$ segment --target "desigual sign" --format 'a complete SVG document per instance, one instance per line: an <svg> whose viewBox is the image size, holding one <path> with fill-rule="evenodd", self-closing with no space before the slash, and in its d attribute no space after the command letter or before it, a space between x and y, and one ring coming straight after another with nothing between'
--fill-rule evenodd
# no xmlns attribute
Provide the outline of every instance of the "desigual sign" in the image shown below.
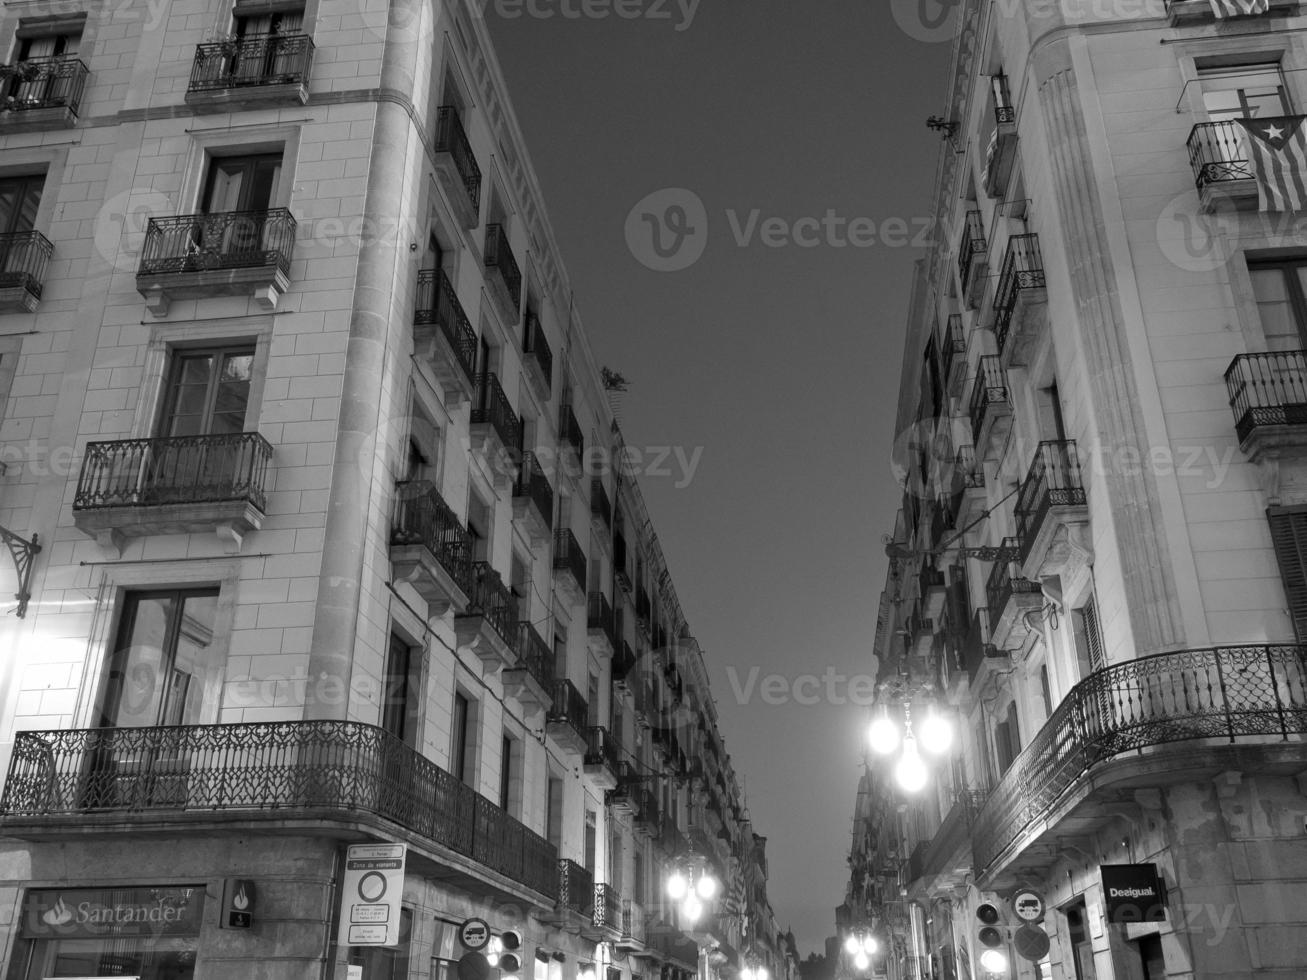
<svg viewBox="0 0 1307 980"><path fill-rule="evenodd" d="M80 938L199 935L205 891L203 886L183 887L168 886L115 889L31 889L25 896L21 928L23 938Z"/></svg>
<svg viewBox="0 0 1307 980"><path fill-rule="evenodd" d="M1149 921L1166 921L1166 895L1165 886L1154 863L1134 865L1104 865L1100 868L1108 921L1114 924Z"/></svg>

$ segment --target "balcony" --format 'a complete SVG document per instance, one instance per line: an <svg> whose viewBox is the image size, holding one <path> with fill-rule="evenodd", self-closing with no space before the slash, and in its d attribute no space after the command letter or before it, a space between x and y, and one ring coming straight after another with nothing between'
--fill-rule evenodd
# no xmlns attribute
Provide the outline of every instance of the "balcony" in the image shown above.
<svg viewBox="0 0 1307 980"><path fill-rule="evenodd" d="M557 899L553 916L542 916L543 922L579 933L585 927L593 928L595 888L593 874L581 865L569 859L559 859L557 870Z"/></svg>
<svg viewBox="0 0 1307 980"><path fill-rule="evenodd" d="M546 715L546 731L560 746L578 756L585 756L588 740L588 706L583 696L570 680L558 678L555 682L552 703Z"/></svg>
<svg viewBox="0 0 1307 980"><path fill-rule="evenodd" d="M1042 258L1037 234L1014 235L1009 239L998 281L994 302L994 331L999 352L1004 367L1023 366L1029 362L1032 351L1043 330L1047 303L1047 294Z"/></svg>
<svg viewBox="0 0 1307 980"><path fill-rule="evenodd" d="M922 842L909 860L910 866L915 862L913 880L919 882L915 891L921 894L933 894L941 890L963 886L972 869L971 832L985 799L983 791L963 790L955 794L953 803L938 829L929 841Z"/></svg>
<svg viewBox="0 0 1307 980"><path fill-rule="evenodd" d="M613 536L613 557L614 579L618 587L629 597L633 591L633 584L627 569L627 541L621 530L616 530Z"/></svg>
<svg viewBox="0 0 1307 980"><path fill-rule="evenodd" d="M565 447L575 454L575 462L579 468L584 463L584 436L582 428L576 416L570 401L565 400L560 404L559 417L559 433ZM592 477L592 490L594 482L598 482L602 491L602 481ZM592 497L592 516L594 504Z"/></svg>
<svg viewBox="0 0 1307 980"><path fill-rule="evenodd" d="M522 463L513 487L513 501L514 519L521 523L535 545L549 540L552 533L554 502L554 492L535 452L525 452L522 456Z"/></svg>
<svg viewBox="0 0 1307 980"><path fill-rule="evenodd" d="M1076 685L1008 768L977 817L973 835L976 882L987 889L1055 859L1069 826L1086 826L1101 819L1101 811L1119 812L1123 787L1209 780L1224 771L1299 774L1302 769L1301 737L1307 730L1307 649L1299 645L1263 645L1194 649L1149 656L1101 668Z"/></svg>
<svg viewBox="0 0 1307 980"><path fill-rule="evenodd" d="M647 935L644 908L632 900L623 900L622 905L622 921L621 934L616 941L616 948L628 953L639 953L645 949Z"/></svg>
<svg viewBox="0 0 1307 980"><path fill-rule="evenodd" d="M444 616L451 608L460 611L466 607L471 589L471 563L472 543L466 527L431 483L425 481L411 482L397 483L395 506L390 539L390 555L394 581L409 583L427 604L430 615Z"/></svg>
<svg viewBox="0 0 1307 980"><path fill-rule="evenodd" d="M308 85L314 50L313 40L307 34L255 34L197 45L185 101L189 105L200 109L223 110L264 107L279 104L307 104L309 96Z"/></svg>
<svg viewBox="0 0 1307 980"><path fill-rule="evenodd" d="M979 359L969 407L969 411L973 440L973 450L978 461L987 457L991 440L1001 441L1011 426L1011 409L1006 373L997 355L986 355Z"/></svg>
<svg viewBox="0 0 1307 980"><path fill-rule="evenodd" d="M615 887L607 883L597 883L595 887L594 902L594 924L599 931L601 940L615 942L623 936L623 902Z"/></svg>
<svg viewBox="0 0 1307 980"><path fill-rule="evenodd" d="M487 288L504 322L508 324L516 324L520 313L522 278L518 265L510 247L506 229L500 224L488 224L486 230L484 260Z"/></svg>
<svg viewBox="0 0 1307 980"><path fill-rule="evenodd" d="M984 141L986 146L983 181L987 195L992 198L1000 198L1006 196L1008 184L1016 161L1018 139L1015 108L1012 104L1006 77L1000 74L991 77L985 119L993 119L993 126Z"/></svg>
<svg viewBox="0 0 1307 980"><path fill-rule="evenodd" d="M265 485L273 447L258 433L231 434L137 439L87 443L73 505L73 520L78 529L95 538L108 554L119 556L124 538L152 535L212 532L221 537L229 553L238 553L244 534L260 528L266 513Z"/></svg>
<svg viewBox="0 0 1307 980"><path fill-rule="evenodd" d="M516 649L516 660L514 664L505 668L501 674L506 695L515 698L533 719L552 705L552 694L555 683L553 650L530 623L519 622Z"/></svg>
<svg viewBox="0 0 1307 980"><path fill-rule="evenodd" d="M494 670L501 666L511 667L516 665L519 616L518 599L504 583L498 572L487 561L474 561L471 567L469 600L465 609L455 615L455 629L459 646L468 649L479 657L488 670Z"/></svg>
<svg viewBox="0 0 1307 980"><path fill-rule="evenodd" d="M0 67L0 92L5 93L0 111L0 132L12 133L72 127L76 122L89 70L82 61L67 56L31 59Z"/></svg>
<svg viewBox="0 0 1307 980"><path fill-rule="evenodd" d="M32 313L38 307L48 266L53 250L51 242L37 230L0 234L0 312Z"/></svg>
<svg viewBox="0 0 1307 980"><path fill-rule="evenodd" d="M442 270L421 270L418 274L413 324L414 354L427 364L444 392L449 403L456 405L470 400L474 391L474 376L477 351L477 337L458 297L454 285Z"/></svg>
<svg viewBox="0 0 1307 980"><path fill-rule="evenodd" d="M172 300L234 295L251 296L261 308L271 311L288 288L297 224L287 208L276 208L265 210L186 215L148 220L136 282L138 292L145 298L147 308L156 318L166 315Z"/></svg>
<svg viewBox="0 0 1307 980"><path fill-rule="evenodd" d="M482 176L469 140L464 129L457 107L444 105L438 109L434 147L435 153L434 164L437 178L456 216L464 228L473 229L479 222L479 206Z"/></svg>
<svg viewBox="0 0 1307 980"><path fill-rule="evenodd" d="M990 617L990 609L982 607L975 610L968 633L962 645L962 666L966 673L973 688L983 679L982 674L987 667L995 664L1006 665L1009 661L1006 652L999 649L991 642Z"/></svg>
<svg viewBox="0 0 1307 980"><path fill-rule="evenodd" d="M1166 10L1172 26L1191 25L1202 22L1220 24L1224 21L1215 17L1214 9L1210 0L1165 0ZM1296 13L1299 8L1299 0L1269 0L1268 10L1264 14L1251 16L1260 18L1275 14L1284 15ZM1241 19L1249 15L1239 15Z"/></svg>
<svg viewBox="0 0 1307 980"><path fill-rule="evenodd" d="M552 377L553 355L541 322L537 314L529 311L525 318L523 348L525 373L537 396L542 401L549 401L552 389Z"/></svg>
<svg viewBox="0 0 1307 980"><path fill-rule="evenodd" d="M599 656L612 655L617 643L617 638L615 634L613 609L606 596L601 592L590 592L588 598L587 621L588 637L591 651Z"/></svg>
<svg viewBox="0 0 1307 980"><path fill-rule="evenodd" d="M976 209L966 213L958 257L958 268L963 300L967 308L973 309L978 306L986 288L988 271L988 246L984 231L981 212Z"/></svg>
<svg viewBox="0 0 1307 980"><path fill-rule="evenodd" d="M574 534L569 529L561 528L554 533L554 548L553 567L555 574L555 584L568 605L579 605L587 600L586 590L588 566L588 558Z"/></svg>
<svg viewBox="0 0 1307 980"><path fill-rule="evenodd" d="M513 477L513 467L506 454L520 447L522 440L522 426L497 376L489 371L477 376L470 416L470 439L473 450L502 465L491 465L497 481L502 477Z"/></svg>
<svg viewBox="0 0 1307 980"><path fill-rule="evenodd" d="M1042 609L1045 600L1040 583L1023 577L1018 560L1022 544L1014 535L1003 539L1000 556L993 562L986 582L986 595L992 628L992 642L1001 649L1007 649L1018 630L1023 634L1029 628L1024 616Z"/></svg>
<svg viewBox="0 0 1307 980"><path fill-rule="evenodd" d="M586 731L587 744L583 762L585 773L593 777L595 784L605 790L612 790L616 788L620 765L621 750L617 741L607 728L596 726L589 726Z"/></svg>
<svg viewBox="0 0 1307 980"><path fill-rule="evenodd" d="M618 638L611 662L611 674L614 685L624 690L630 690L630 674L636 663L636 656L629 643L622 639Z"/></svg>
<svg viewBox="0 0 1307 980"><path fill-rule="evenodd" d="M647 839L651 839L658 836L661 832L662 826L662 819L655 796L647 790L638 791L635 812L633 818L633 827L636 834Z"/></svg>
<svg viewBox="0 0 1307 980"><path fill-rule="evenodd" d="M591 494L590 499L592 523L595 533L595 539L602 542L607 542L612 532L612 506L602 478L594 476L591 481Z"/></svg>
<svg viewBox="0 0 1307 980"><path fill-rule="evenodd" d="M967 340L963 325L961 314L953 314L948 317L941 353L941 374L947 391L950 396L959 396L967 371Z"/></svg>
<svg viewBox="0 0 1307 980"><path fill-rule="evenodd" d="M1021 484L1015 503L1017 534L1020 544L1018 555L1025 577L1036 580L1053 575L1067 576L1088 566L1088 543L1080 543L1088 526L1087 497L1082 479L1075 441L1042 441L1038 446L1025 480Z"/></svg>
<svg viewBox="0 0 1307 980"><path fill-rule="evenodd" d="M1255 463L1265 457L1300 456L1307 454L1307 352L1299 350L1243 354L1236 356L1224 375L1242 451Z"/></svg>
<svg viewBox="0 0 1307 980"><path fill-rule="evenodd" d="M923 565L918 575L918 592L922 605L922 612L928 622L937 618L942 611L946 587L946 581L944 572L929 565Z"/></svg>
<svg viewBox="0 0 1307 980"><path fill-rule="evenodd" d="M635 604L637 625L646 635L650 632L651 626L652 607L649 592L641 586L636 592L636 599Z"/></svg>
<svg viewBox="0 0 1307 980"><path fill-rule="evenodd" d="M553 903L558 891L555 848L449 774L377 726L345 721L295 721L221 725L18 732L0 806L0 824L6 836L32 840L84 835L92 828L176 831L202 820L280 823L309 822L354 833L361 823L384 837L393 837L396 825L416 838L411 844L454 866L453 854L472 859L494 874L455 873L471 887L493 885L506 897L528 888L537 904Z"/></svg>

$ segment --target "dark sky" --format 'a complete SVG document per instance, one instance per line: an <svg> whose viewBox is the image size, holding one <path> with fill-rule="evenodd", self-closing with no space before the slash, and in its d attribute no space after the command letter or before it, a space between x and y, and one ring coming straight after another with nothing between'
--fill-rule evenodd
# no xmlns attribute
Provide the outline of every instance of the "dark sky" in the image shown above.
<svg viewBox="0 0 1307 980"><path fill-rule="evenodd" d="M781 926L793 926L803 955L821 948L842 897L865 709L848 705L849 687L820 680L829 668L843 675L868 672L878 596L886 567L880 536L891 528L899 494L888 464L912 262L922 251L897 242L917 235L928 212L939 140L923 123L944 108L947 43L921 44L898 29L887 0L701 0L689 21L677 0L627 0L627 10L670 13L670 19L617 17L612 2L590 8L608 15L572 18L584 0L537 0L533 17L525 4L488 0L485 11L596 358L630 379L622 426L629 446L680 446L684 460L703 450L692 479L674 457L641 481L684 611L705 652L728 750L745 783L755 829L769 838L770 895ZM645 211L665 221L663 247L674 259L707 242L701 256L681 271L653 271ZM628 247L627 218L637 202L666 187L690 191L704 203L707 227L690 208L683 223L668 207L691 197L667 194L633 216L635 248ZM876 244L849 245L847 225L825 219L829 208L841 223L862 217ZM896 234L891 217L908 222L907 235ZM764 691L769 673L786 678ZM695 229L678 240L672 225Z"/></svg>

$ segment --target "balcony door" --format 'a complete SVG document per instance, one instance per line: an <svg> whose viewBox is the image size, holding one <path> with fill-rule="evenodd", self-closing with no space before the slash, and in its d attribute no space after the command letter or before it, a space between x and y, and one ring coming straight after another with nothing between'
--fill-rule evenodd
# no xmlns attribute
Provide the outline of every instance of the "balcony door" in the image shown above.
<svg viewBox="0 0 1307 980"><path fill-rule="evenodd" d="M298 79L301 69L297 55L299 50L295 42L289 42L287 38L302 34L304 12L300 9L273 12L252 16L241 16L236 19L235 33L241 40L240 48L232 60L232 76L238 79L266 84L274 84Z"/></svg>
<svg viewBox="0 0 1307 980"><path fill-rule="evenodd" d="M1268 351L1291 351L1307 349L1307 259L1297 258L1278 261L1249 263L1249 271L1260 320Z"/></svg>
<svg viewBox="0 0 1307 980"><path fill-rule="evenodd" d="M265 264L259 253L266 251L264 240L269 211L277 197L281 174L282 154L278 152L245 156L217 157L210 161L201 202L201 212L211 218L195 222L189 253L195 257L189 265L194 269Z"/></svg>
<svg viewBox="0 0 1307 980"><path fill-rule="evenodd" d="M34 229L45 180L45 174L0 178L0 286L20 284L28 262L32 247L28 242L15 240Z"/></svg>
<svg viewBox="0 0 1307 980"><path fill-rule="evenodd" d="M1210 151L1217 161L1239 165L1230 172L1237 176L1252 176L1250 158L1244 142L1246 137L1242 126L1233 121L1237 119L1289 115L1293 113L1280 64L1277 62L1200 70L1199 77L1204 107L1209 121L1216 124L1211 135Z"/></svg>
<svg viewBox="0 0 1307 980"><path fill-rule="evenodd" d="M15 54L16 70L3 94L6 100L12 99L14 105L30 108L59 104L59 96L66 93L67 82L61 78L56 60L76 57L80 42L80 30L53 33L38 33L19 37Z"/></svg>

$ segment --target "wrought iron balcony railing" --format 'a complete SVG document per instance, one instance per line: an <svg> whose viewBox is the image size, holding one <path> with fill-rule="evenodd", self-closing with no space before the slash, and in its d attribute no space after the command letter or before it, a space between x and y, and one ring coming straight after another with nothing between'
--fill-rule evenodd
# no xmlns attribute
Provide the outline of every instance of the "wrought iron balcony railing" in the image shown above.
<svg viewBox="0 0 1307 980"><path fill-rule="evenodd" d="M1051 506L1086 506L1087 499L1074 440L1060 441L1046 441L1039 443L1028 473L1019 490L1015 505L1015 516L1020 547L1017 559L1024 563Z"/></svg>
<svg viewBox="0 0 1307 980"><path fill-rule="evenodd" d="M1296 350L1243 354L1236 356L1225 373L1229 401L1234 413L1237 434L1242 444L1260 426L1307 425L1307 351Z"/></svg>
<svg viewBox="0 0 1307 980"><path fill-rule="evenodd" d="M518 637L519 610L517 597L504 583L498 572L486 561L472 562L470 584L469 603L464 616L481 616L489 623L504 643L511 648L515 645Z"/></svg>
<svg viewBox="0 0 1307 980"><path fill-rule="evenodd" d="M449 153L473 208L477 209L479 204L482 176L456 106L443 106L438 109L434 149L438 153Z"/></svg>
<svg viewBox="0 0 1307 980"><path fill-rule="evenodd" d="M1176 742L1227 738L1229 743L1251 738L1288 740L1307 732L1307 646L1288 644L1205 648L1149 656L1102 668L1075 685L1009 767L980 812L973 831L975 868L983 874L1034 827L1051 817L1077 781L1116 756ZM1156 764L1149 785L1157 785Z"/></svg>
<svg viewBox="0 0 1307 980"><path fill-rule="evenodd" d="M0 234L0 289L21 288L36 299L40 299L47 269L53 250L52 243L37 230Z"/></svg>
<svg viewBox="0 0 1307 980"><path fill-rule="evenodd" d="M477 375L473 406L470 417L471 424L488 424L498 437L504 449L520 447L522 426L497 376L492 371Z"/></svg>
<svg viewBox="0 0 1307 980"><path fill-rule="evenodd" d="M618 770L621 753L619 744L607 728L600 726L591 726L586 729L587 747L584 758L584 765L604 765L615 774Z"/></svg>
<svg viewBox="0 0 1307 980"><path fill-rule="evenodd" d="M477 348L477 337L458 297L454 285L442 270L419 270L414 315L414 324L436 324L447 340L465 377L471 382L474 373Z"/></svg>
<svg viewBox="0 0 1307 980"><path fill-rule="evenodd" d="M588 918L593 915L594 892L595 888L593 874L581 865L569 859L559 859L558 864L557 908L561 910L566 910Z"/></svg>
<svg viewBox="0 0 1307 980"><path fill-rule="evenodd" d="M528 498L545 527L553 528L554 491L535 453L529 451L522 454L522 461L513 489L513 496Z"/></svg>
<svg viewBox="0 0 1307 980"><path fill-rule="evenodd" d="M17 112L43 109L66 108L75 115L79 110L89 70L83 62L76 58L62 56L31 59L0 66L0 109Z"/></svg>
<svg viewBox="0 0 1307 980"><path fill-rule="evenodd" d="M597 883L595 887L594 904L594 926L620 934L623 927L622 901L615 887L607 883Z"/></svg>
<svg viewBox="0 0 1307 980"><path fill-rule="evenodd" d="M187 92L209 92L237 88L307 84L314 51L313 40L307 34L258 34L197 45Z"/></svg>
<svg viewBox="0 0 1307 980"><path fill-rule="evenodd" d="M571 575L579 591L584 593L587 583L588 557L571 529L560 528L555 531L553 567L555 571L560 571Z"/></svg>
<svg viewBox="0 0 1307 980"><path fill-rule="evenodd" d="M941 376L946 379L950 377L955 364L965 361L967 347L961 314L952 314L948 318L941 350Z"/></svg>
<svg viewBox="0 0 1307 980"><path fill-rule="evenodd" d="M365 813L397 824L424 839L467 856L552 899L558 891L555 848L444 770L377 726L345 721L295 721L219 725L18 732L0 806L0 827L39 822L48 829L53 818L67 818L77 828L99 816L187 814L230 811L276 820L296 813L354 823Z"/></svg>
<svg viewBox="0 0 1307 980"><path fill-rule="evenodd" d="M631 943L642 944L646 941L646 929L644 909L636 902L626 899L622 904L622 939Z"/></svg>
<svg viewBox="0 0 1307 980"><path fill-rule="evenodd" d="M591 516L600 520L605 528L612 530L612 506L602 478L594 476L591 481Z"/></svg>
<svg viewBox="0 0 1307 980"><path fill-rule="evenodd" d="M552 373L553 355L538 314L529 312L525 318L523 352L527 358L528 365L533 365L543 380L544 389L549 392L552 388Z"/></svg>
<svg viewBox="0 0 1307 980"><path fill-rule="evenodd" d="M1242 180L1254 180L1255 172L1249 154L1249 137L1242 124L1233 119L1198 123L1191 130L1187 143L1189 158L1197 189L1201 191L1209 185Z"/></svg>
<svg viewBox="0 0 1307 980"><path fill-rule="evenodd" d="M1037 289L1045 286L1045 276L1037 234L1014 235L1009 239L1000 272L993 305L995 312L995 333L998 350L1003 353L1007 339L1015 307L1021 291L1028 289Z"/></svg>
<svg viewBox="0 0 1307 980"><path fill-rule="evenodd" d="M520 270L510 247L506 229L500 224L487 224L485 244L484 264L487 269L497 272L501 278L515 310L520 306L522 280Z"/></svg>
<svg viewBox="0 0 1307 980"><path fill-rule="evenodd" d="M584 697L571 681L566 679L559 679L555 681L552 704L546 716L546 721L566 724L578 735L584 740L588 726L588 707Z"/></svg>
<svg viewBox="0 0 1307 980"><path fill-rule="evenodd" d="M958 266L963 295L968 293L974 260L978 256L984 256L987 249L987 243L984 231L981 212L977 209L966 212L964 228L959 246Z"/></svg>
<svg viewBox="0 0 1307 980"><path fill-rule="evenodd" d="M196 214L148 220L138 275L151 275L216 271L246 268L274 267L288 276L296 233L296 221L285 207L266 210Z"/></svg>
<svg viewBox="0 0 1307 980"><path fill-rule="evenodd" d="M569 401L565 401L560 404L559 425L560 434L564 442L576 453L578 460L584 458L584 437L582 428ZM594 481L599 478L592 478L592 486Z"/></svg>
<svg viewBox="0 0 1307 980"><path fill-rule="evenodd" d="M606 596L601 592L591 592L588 596L587 627L591 630L601 630L614 646L616 642L616 636L614 624L614 613L611 605Z"/></svg>
<svg viewBox="0 0 1307 980"><path fill-rule="evenodd" d="M427 481L403 481L397 484L395 509L391 532L391 545L421 544L436 558L458 587L466 593L471 589L471 565L472 543L470 534L457 515L447 504L434 485Z"/></svg>
<svg viewBox="0 0 1307 980"><path fill-rule="evenodd" d="M1014 535L1003 538L1001 556L993 562L987 578L986 587L986 597L990 614L996 623L1001 619L1009 601L1014 593L1037 594L1041 592L1040 583L1025 578L1013 570L1013 563L1019 556L1022 546L1020 539Z"/></svg>
<svg viewBox="0 0 1307 980"><path fill-rule="evenodd" d="M550 646L530 623L520 622L518 626L518 635L516 650L518 657L517 666L524 668L545 692L552 692L556 681L554 669L554 653Z"/></svg>
<svg viewBox="0 0 1307 980"><path fill-rule="evenodd" d="M986 415L992 405L1006 405L1009 397L1006 374L997 355L986 355L979 359L970 402L969 413L972 427L973 445L977 442L983 426Z"/></svg>
<svg viewBox="0 0 1307 980"><path fill-rule="evenodd" d="M637 589L636 594L636 613L637 621L641 623L645 628L649 627L651 620L651 611L652 607L649 593L647 589L642 587Z"/></svg>
<svg viewBox="0 0 1307 980"><path fill-rule="evenodd" d="M258 433L231 434L137 439L87 443L73 505L74 510L246 501L262 511L266 507L265 484L273 447Z"/></svg>

